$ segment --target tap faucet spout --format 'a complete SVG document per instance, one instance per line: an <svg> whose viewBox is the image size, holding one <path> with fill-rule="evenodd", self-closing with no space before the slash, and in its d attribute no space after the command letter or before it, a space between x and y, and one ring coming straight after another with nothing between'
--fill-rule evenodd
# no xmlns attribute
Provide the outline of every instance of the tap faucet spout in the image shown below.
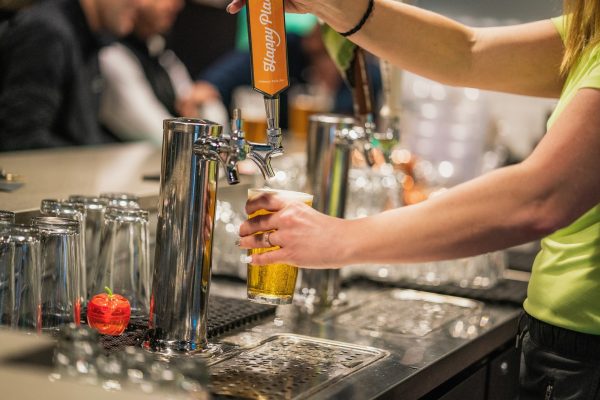
<svg viewBox="0 0 600 400"><path fill-rule="evenodd" d="M271 158L279 155L283 154L283 149L275 149L269 151L263 155L257 151L253 150L248 154L248 158L254 162L257 166L265 179L271 178L275 176L275 172L271 164Z"/></svg>
<svg viewBox="0 0 600 400"><path fill-rule="evenodd" d="M278 123L279 107L278 99L265 98L265 103L267 111L267 134L268 138L267 143L248 142L242 129L242 114L240 109L234 109L233 116L231 124L232 128L232 134L230 139L230 159L237 162L247 158L253 161L257 166L265 179L271 178L275 176L274 170L271 164L271 159L283 154L282 137L281 129L277 127Z"/></svg>

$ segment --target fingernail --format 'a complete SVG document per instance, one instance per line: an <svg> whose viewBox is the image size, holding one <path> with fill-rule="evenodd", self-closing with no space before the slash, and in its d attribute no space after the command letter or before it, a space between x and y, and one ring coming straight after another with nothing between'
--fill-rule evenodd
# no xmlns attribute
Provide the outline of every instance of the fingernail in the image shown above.
<svg viewBox="0 0 600 400"><path fill-rule="evenodd" d="M252 257L251 255L247 255L243 254L242 256L241 254L240 261L243 263L251 263L252 261Z"/></svg>
<svg viewBox="0 0 600 400"><path fill-rule="evenodd" d="M226 12L231 14L231 9L232 5L230 3L226 8Z"/></svg>

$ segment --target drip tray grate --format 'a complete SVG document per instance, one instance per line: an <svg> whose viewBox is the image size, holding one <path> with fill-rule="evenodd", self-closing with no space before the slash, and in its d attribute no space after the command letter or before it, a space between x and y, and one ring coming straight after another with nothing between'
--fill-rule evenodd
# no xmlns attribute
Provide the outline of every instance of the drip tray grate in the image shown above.
<svg viewBox="0 0 600 400"><path fill-rule="evenodd" d="M318 322L352 327L367 332L397 334L405 336L422 337L455 320L482 309L483 304L473 300L450 296L411 290L396 289L372 295L367 300L356 306L352 306L333 311L318 318Z"/></svg>
<svg viewBox="0 0 600 400"><path fill-rule="evenodd" d="M209 367L210 382L209 387L216 397L251 399L303 399L317 392L368 365L386 356L388 352L378 349L295 335L284 334L272 336L255 347L243 351L232 357L216 363Z"/></svg>

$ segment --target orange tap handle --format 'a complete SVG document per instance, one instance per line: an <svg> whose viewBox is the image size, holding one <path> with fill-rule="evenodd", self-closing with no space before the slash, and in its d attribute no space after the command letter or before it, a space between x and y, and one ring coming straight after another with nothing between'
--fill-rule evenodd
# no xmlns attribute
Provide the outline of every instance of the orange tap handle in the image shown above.
<svg viewBox="0 0 600 400"><path fill-rule="evenodd" d="M254 89L269 97L275 97L289 86L286 34L285 33L285 20L283 0L247 0L247 14L252 67L252 80Z"/></svg>

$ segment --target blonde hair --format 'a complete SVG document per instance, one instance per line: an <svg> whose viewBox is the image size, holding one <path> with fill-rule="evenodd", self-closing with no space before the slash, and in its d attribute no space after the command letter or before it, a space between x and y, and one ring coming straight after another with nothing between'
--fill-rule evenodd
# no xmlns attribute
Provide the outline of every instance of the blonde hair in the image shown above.
<svg viewBox="0 0 600 400"><path fill-rule="evenodd" d="M564 14L568 16L569 20L567 27L565 45L565 52L561 66L561 73L566 75L589 46L600 42L600 1L596 0L564 0Z"/></svg>

